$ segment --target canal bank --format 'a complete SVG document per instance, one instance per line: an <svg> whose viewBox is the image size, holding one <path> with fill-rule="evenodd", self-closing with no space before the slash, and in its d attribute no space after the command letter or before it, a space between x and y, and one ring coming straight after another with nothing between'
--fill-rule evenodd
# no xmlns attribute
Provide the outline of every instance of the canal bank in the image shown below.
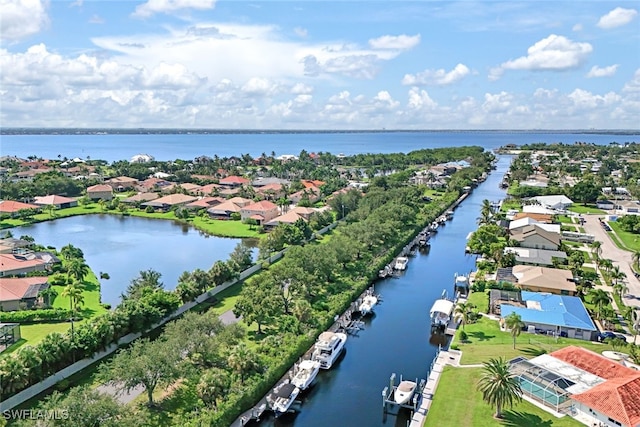
<svg viewBox="0 0 640 427"><path fill-rule="evenodd" d="M405 409L383 416L380 398L382 389L389 384L389 376L393 373L408 379L425 379L430 364L440 347L448 344L443 336L430 336L429 310L434 301L440 297L444 289L452 292L455 273L466 274L473 270L476 258L465 254L466 236L475 229L483 199L498 200L504 198L504 192L497 187L510 162L510 158L502 156L498 161L497 168L484 183L480 184L455 211L453 219L440 228L437 234L431 238L431 250L418 252L410 261L407 270L392 278L387 278L376 283L375 291L383 296L383 302L375 307L375 315L364 319L363 329L349 336L343 358L331 370L320 372L314 386L302 396L294 414L287 414L276 420L269 412L265 412L260 425L291 426L386 426L390 425L405 426L412 414Z"/></svg>

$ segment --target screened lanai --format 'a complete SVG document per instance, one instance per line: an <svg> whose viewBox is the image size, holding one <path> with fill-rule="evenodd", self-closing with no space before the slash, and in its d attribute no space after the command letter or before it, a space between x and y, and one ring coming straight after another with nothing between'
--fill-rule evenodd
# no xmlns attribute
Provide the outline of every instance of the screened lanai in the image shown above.
<svg viewBox="0 0 640 427"><path fill-rule="evenodd" d="M557 412L568 412L571 405L570 395L583 392L604 381L603 379L545 354L529 360L524 357L517 357L509 362L511 373L517 377L520 383L523 394L549 407Z"/></svg>

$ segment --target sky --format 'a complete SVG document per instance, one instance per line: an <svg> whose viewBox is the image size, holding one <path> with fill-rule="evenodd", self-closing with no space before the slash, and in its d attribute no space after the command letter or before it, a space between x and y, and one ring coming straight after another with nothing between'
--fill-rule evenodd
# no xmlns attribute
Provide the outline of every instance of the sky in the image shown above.
<svg viewBox="0 0 640 427"><path fill-rule="evenodd" d="M351 130L488 129L640 129L640 1L416 1L372 0L368 1L174 0L114 1L0 0L0 127L60 127Z"/></svg>

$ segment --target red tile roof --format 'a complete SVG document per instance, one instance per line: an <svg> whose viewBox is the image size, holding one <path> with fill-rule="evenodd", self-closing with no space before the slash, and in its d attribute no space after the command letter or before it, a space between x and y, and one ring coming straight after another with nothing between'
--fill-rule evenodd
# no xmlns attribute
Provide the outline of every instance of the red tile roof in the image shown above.
<svg viewBox="0 0 640 427"><path fill-rule="evenodd" d="M47 283L48 277L42 277L10 278L0 278L0 301L13 301L22 299L30 286Z"/></svg>
<svg viewBox="0 0 640 427"><path fill-rule="evenodd" d="M223 185L238 185L247 184L250 182L249 179L238 176L228 176L228 177L221 179L220 179L219 183Z"/></svg>
<svg viewBox="0 0 640 427"><path fill-rule="evenodd" d="M325 184L325 182L318 180L303 180L301 181L305 188L318 187L318 188Z"/></svg>
<svg viewBox="0 0 640 427"><path fill-rule="evenodd" d="M637 374L639 372L624 366L594 352L581 347L573 346L569 346L551 353L551 356L577 367L585 371L602 378L608 380Z"/></svg>
<svg viewBox="0 0 640 427"><path fill-rule="evenodd" d="M35 197L34 203L37 205L55 205L69 203L77 201L71 198L66 197L57 195L49 195L47 196Z"/></svg>
<svg viewBox="0 0 640 427"><path fill-rule="evenodd" d="M4 272L10 274L14 271L32 267L46 264L46 262L38 258L29 259L25 259L12 254L0 254L0 272Z"/></svg>
<svg viewBox="0 0 640 427"><path fill-rule="evenodd" d="M104 184L100 184L92 186L91 186L86 189L87 192L112 192L113 190L111 186Z"/></svg>
<svg viewBox="0 0 640 427"><path fill-rule="evenodd" d="M276 205L272 202L265 200L258 202L248 205L243 208L243 210L261 212L273 210L273 209L277 209L277 205Z"/></svg>
<svg viewBox="0 0 640 427"><path fill-rule="evenodd" d="M0 201L0 212L5 213L12 213L17 212L22 209L38 209L41 207L34 205L20 202L16 201L7 200L3 201Z"/></svg>

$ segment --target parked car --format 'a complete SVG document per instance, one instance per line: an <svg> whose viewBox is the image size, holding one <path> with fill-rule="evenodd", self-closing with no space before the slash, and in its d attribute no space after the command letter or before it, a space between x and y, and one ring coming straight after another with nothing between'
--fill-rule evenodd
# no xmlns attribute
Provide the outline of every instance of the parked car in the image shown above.
<svg viewBox="0 0 640 427"><path fill-rule="evenodd" d="M619 333L615 333L611 331L604 331L598 334L598 342L602 342L607 339L611 339L618 338L623 340L626 341L626 339L625 335Z"/></svg>

